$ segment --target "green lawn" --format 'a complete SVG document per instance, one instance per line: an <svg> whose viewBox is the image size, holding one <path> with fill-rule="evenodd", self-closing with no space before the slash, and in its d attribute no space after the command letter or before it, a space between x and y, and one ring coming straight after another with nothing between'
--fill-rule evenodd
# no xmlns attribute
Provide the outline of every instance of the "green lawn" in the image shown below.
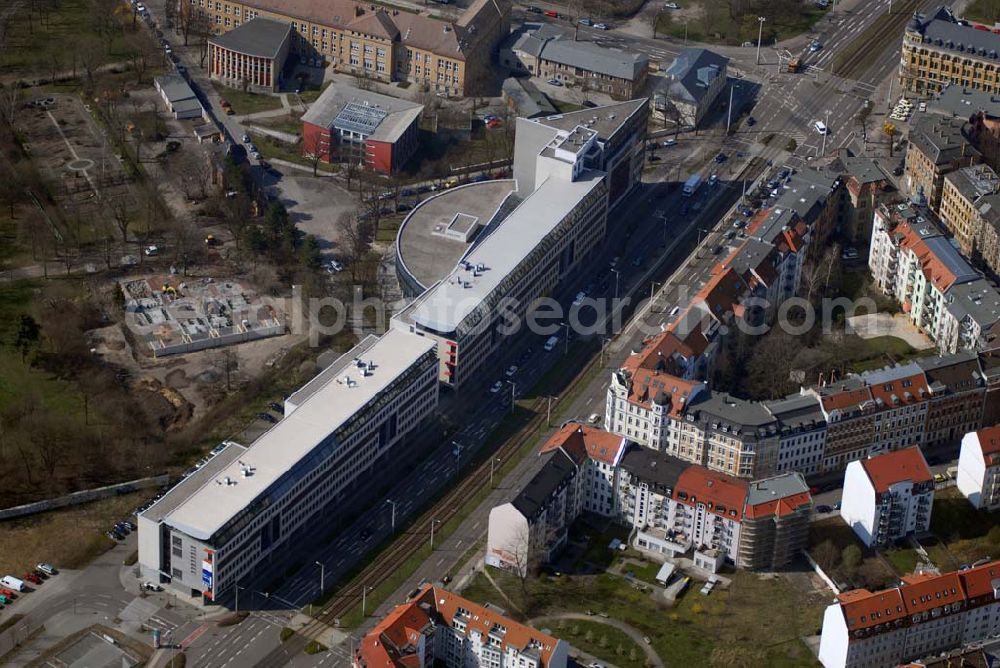
<svg viewBox="0 0 1000 668"><path fill-rule="evenodd" d="M258 126L276 130L301 137L302 129L301 115L292 113L288 115L268 118L255 119L248 122L248 125Z"/></svg>
<svg viewBox="0 0 1000 668"><path fill-rule="evenodd" d="M931 520L931 529L937 537L945 542L949 551L954 559L948 559L939 548L935 555L945 563L935 563L943 568L955 566L954 560L963 563L969 563L988 556L995 557L1000 555L1000 512L990 512L975 510L954 486L938 490L935 494Z"/></svg>
<svg viewBox="0 0 1000 668"><path fill-rule="evenodd" d="M963 18L981 22L991 25L1000 20L1000 3L995 0L973 0L966 8Z"/></svg>
<svg viewBox="0 0 1000 668"><path fill-rule="evenodd" d="M213 81L213 85L220 97L226 100L231 104L236 115L243 115L276 109L282 106L281 100L278 96L245 92L239 89L227 87Z"/></svg>
<svg viewBox="0 0 1000 668"><path fill-rule="evenodd" d="M311 88L303 91L299 96L305 104L310 104L314 102L330 84L328 81L327 83L323 84L321 88Z"/></svg>
<svg viewBox="0 0 1000 668"><path fill-rule="evenodd" d="M299 145L293 145L265 135L258 135L254 137L254 142L262 156L266 159L280 159L295 163L313 169L313 162L303 156ZM339 171L339 166L329 164L321 161L316 164L318 172L335 173Z"/></svg>
<svg viewBox="0 0 1000 668"><path fill-rule="evenodd" d="M645 652L626 633L612 626L589 620L557 620L544 624L559 638L568 642L573 646L593 656L623 668L645 668Z"/></svg>
<svg viewBox="0 0 1000 668"><path fill-rule="evenodd" d="M692 20L685 23L674 18L670 11L664 11L658 16L657 35L669 35L678 39L696 42L737 45L749 40L756 47L759 26L754 15L748 15L741 24L732 19L726 11L717 11L709 18ZM799 11L783 20L776 20L774 16L768 16L768 21L764 23L763 44L768 45L807 32L823 17L827 10L818 7L812 2L806 2Z"/></svg>
<svg viewBox="0 0 1000 668"><path fill-rule="evenodd" d="M86 52L86 56L93 67L124 59L125 41L120 31L109 31L107 40L96 35L93 5L87 0L64 0L56 3L26 3L9 15L9 24L5 27L6 41L0 51L0 72L10 75L34 73L45 75L74 68L72 54L77 53L76 62L78 74L82 72L82 53ZM131 12L116 12L123 23L131 26ZM35 10L29 14L28 7ZM1 3L6 7L11 3Z"/></svg>
<svg viewBox="0 0 1000 668"><path fill-rule="evenodd" d="M567 113L579 110L583 108L582 106L571 102L560 100L550 96L548 96L550 101L559 113Z"/></svg>
<svg viewBox="0 0 1000 668"><path fill-rule="evenodd" d="M886 558L893 566L900 576L911 574L915 569L919 558L917 552L911 548L895 548L881 552L882 556Z"/></svg>
<svg viewBox="0 0 1000 668"><path fill-rule="evenodd" d="M522 595L519 582L511 575L491 569L490 573L529 618L560 612L585 612L594 609L631 625L650 638L654 649L670 666L749 665L796 667L818 665L800 637L816 633L826 601L821 597L806 597L782 579L741 572L732 575L732 587L728 590L717 590L707 597L700 596L695 588L690 588L672 609L660 607L650 596L635 589L622 577L614 575L546 577L529 580L527 601ZM462 594L478 602L500 602L501 597L482 583L474 581ZM782 615L762 614L761 610L794 610L796 614ZM615 664L626 665L617 660L608 658ZM484 579L480 573L475 580Z"/></svg>

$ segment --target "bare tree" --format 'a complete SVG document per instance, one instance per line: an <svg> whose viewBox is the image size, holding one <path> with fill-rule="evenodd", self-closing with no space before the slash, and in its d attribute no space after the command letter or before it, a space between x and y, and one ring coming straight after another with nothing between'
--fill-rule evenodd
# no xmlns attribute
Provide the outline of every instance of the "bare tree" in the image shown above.
<svg viewBox="0 0 1000 668"><path fill-rule="evenodd" d="M20 82L14 82L6 85L0 84L0 117L4 123L12 127L18 115L19 110L22 104L23 93Z"/></svg>
<svg viewBox="0 0 1000 668"><path fill-rule="evenodd" d="M126 197L123 195L110 200L109 204L116 226L122 237L123 244L128 242L128 231L133 219L132 213Z"/></svg>
<svg viewBox="0 0 1000 668"><path fill-rule="evenodd" d="M644 15L644 17L652 29L652 35L653 39L657 38L658 29L661 21L666 16L665 22L669 22L670 15L656 9L656 10L648 12Z"/></svg>

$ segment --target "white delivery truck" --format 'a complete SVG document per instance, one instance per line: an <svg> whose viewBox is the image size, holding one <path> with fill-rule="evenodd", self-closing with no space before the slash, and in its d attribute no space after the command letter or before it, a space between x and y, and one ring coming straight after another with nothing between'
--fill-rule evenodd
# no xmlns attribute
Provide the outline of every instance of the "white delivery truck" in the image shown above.
<svg viewBox="0 0 1000 668"><path fill-rule="evenodd" d="M7 575L0 579L0 585L17 592L23 592L25 588L25 585L23 581L10 575Z"/></svg>
<svg viewBox="0 0 1000 668"><path fill-rule="evenodd" d="M687 197L692 196L697 190L701 184L702 179L700 174L695 173L688 178L683 187L683 195Z"/></svg>

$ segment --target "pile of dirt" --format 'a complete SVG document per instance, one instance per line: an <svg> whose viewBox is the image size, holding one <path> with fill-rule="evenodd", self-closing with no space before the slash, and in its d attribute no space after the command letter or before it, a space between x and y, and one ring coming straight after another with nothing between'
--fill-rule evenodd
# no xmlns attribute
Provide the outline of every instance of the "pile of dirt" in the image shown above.
<svg viewBox="0 0 1000 668"><path fill-rule="evenodd" d="M150 377L144 377L136 383L134 388L136 401L148 415L157 421L166 432L182 430L189 422L194 412L194 406L173 387L166 387L157 379Z"/></svg>

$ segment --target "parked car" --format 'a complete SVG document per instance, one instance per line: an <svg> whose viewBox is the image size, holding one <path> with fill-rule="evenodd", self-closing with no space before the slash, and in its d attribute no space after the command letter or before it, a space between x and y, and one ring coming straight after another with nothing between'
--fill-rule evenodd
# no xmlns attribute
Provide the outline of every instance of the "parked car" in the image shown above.
<svg viewBox="0 0 1000 668"><path fill-rule="evenodd" d="M21 579L36 585L42 585L42 580L39 576L32 572L26 572Z"/></svg>
<svg viewBox="0 0 1000 668"><path fill-rule="evenodd" d="M163 587L161 585L150 582L143 582L140 586L141 591L142 590L155 592L159 592L163 591Z"/></svg>
<svg viewBox="0 0 1000 668"><path fill-rule="evenodd" d="M515 365L511 365L506 369L505 374L506 378L511 378L515 376L519 368Z"/></svg>
<svg viewBox="0 0 1000 668"><path fill-rule="evenodd" d="M749 116L746 120L746 122L749 127L753 127L756 123L756 119L752 116Z"/></svg>
<svg viewBox="0 0 1000 668"><path fill-rule="evenodd" d="M562 82L557 79L548 79L547 83L550 85L559 87L563 86Z"/></svg>
<svg viewBox="0 0 1000 668"><path fill-rule="evenodd" d="M720 164L725 161L727 157L724 153L720 152L714 158L715 162Z"/></svg>
<svg viewBox="0 0 1000 668"><path fill-rule="evenodd" d="M674 139L667 139L662 142L662 146L665 147L671 147L676 145L677 141Z"/></svg>
<svg viewBox="0 0 1000 668"><path fill-rule="evenodd" d="M277 422L276 418L268 413L264 412L260 412L256 414L258 418L266 422L273 424Z"/></svg>
<svg viewBox="0 0 1000 668"><path fill-rule="evenodd" d="M598 23L593 26L593 27L600 30L608 30L610 29L608 25L604 23Z"/></svg>
<svg viewBox="0 0 1000 668"><path fill-rule="evenodd" d="M589 27L593 25L593 23L591 19L587 18L582 18L577 22L581 25Z"/></svg>
<svg viewBox="0 0 1000 668"><path fill-rule="evenodd" d="M599 424L601 420L601 415L594 413L589 416L588 421L589 424L595 425Z"/></svg>
<svg viewBox="0 0 1000 668"><path fill-rule="evenodd" d="M833 508L828 505L821 505L816 506L816 511L819 513L827 513L832 512Z"/></svg>
<svg viewBox="0 0 1000 668"><path fill-rule="evenodd" d="M502 381L497 380L490 388L489 391L492 394L496 394L502 389L503 385Z"/></svg>
<svg viewBox="0 0 1000 668"><path fill-rule="evenodd" d="M666 2L664 6L667 9L675 10L680 9L679 5L675 2Z"/></svg>
<svg viewBox="0 0 1000 668"><path fill-rule="evenodd" d="M268 405L270 409L280 414L284 415L285 410L284 406L280 403L276 402L272 402Z"/></svg>
<svg viewBox="0 0 1000 668"><path fill-rule="evenodd" d="M158 246L154 245L150 245L145 247L143 252L145 256L150 257L159 255L159 250Z"/></svg>
<svg viewBox="0 0 1000 668"><path fill-rule="evenodd" d="M543 12L542 11L539 7L535 6L528 6L526 9L527 12L532 13L540 14Z"/></svg>

